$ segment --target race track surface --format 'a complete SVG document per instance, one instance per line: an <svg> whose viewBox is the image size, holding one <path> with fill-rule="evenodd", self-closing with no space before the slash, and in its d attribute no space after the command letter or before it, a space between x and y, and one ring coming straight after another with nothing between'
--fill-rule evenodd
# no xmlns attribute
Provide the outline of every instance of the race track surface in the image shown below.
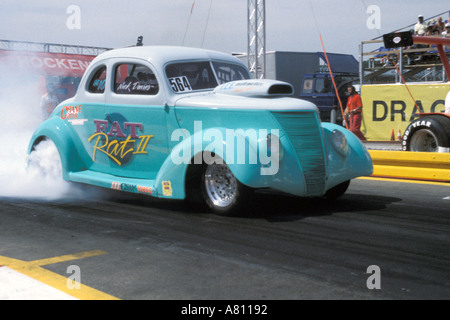
<svg viewBox="0 0 450 320"><path fill-rule="evenodd" d="M49 201L20 198L0 198L0 264L10 272L17 265L10 261L40 265L43 271L60 279L66 279L72 275L71 266L78 268L81 283L110 297L127 300L142 299L257 299L450 299L450 185L413 183L367 179L357 179L352 182L346 194L334 202L327 202L323 199L301 199L280 195L257 194L248 207L247 212L238 217L221 217L199 208L191 208L179 201L159 201L141 196L79 186L86 195ZM14 292L14 283L0 289L0 299L8 299L8 289Z"/></svg>

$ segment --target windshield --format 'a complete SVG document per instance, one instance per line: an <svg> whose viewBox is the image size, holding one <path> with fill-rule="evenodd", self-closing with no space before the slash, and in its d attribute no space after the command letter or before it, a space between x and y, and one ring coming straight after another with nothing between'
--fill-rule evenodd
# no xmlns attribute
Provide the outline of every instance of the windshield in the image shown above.
<svg viewBox="0 0 450 320"><path fill-rule="evenodd" d="M177 93L181 93L199 90L212 89L221 84L231 81L249 79L250 76L247 70L241 66L223 62L196 61L198 62L187 62L170 64L165 69L168 80L173 92Z"/></svg>

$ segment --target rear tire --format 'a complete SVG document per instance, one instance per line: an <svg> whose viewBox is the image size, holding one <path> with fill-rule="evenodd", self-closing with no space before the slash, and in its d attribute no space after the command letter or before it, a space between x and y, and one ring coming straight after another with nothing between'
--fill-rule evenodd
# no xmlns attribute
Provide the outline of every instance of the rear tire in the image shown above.
<svg viewBox="0 0 450 320"><path fill-rule="evenodd" d="M56 146L51 139L43 139L35 144L32 151L28 157L27 166L28 169L37 171L40 174L45 177L56 180L62 180L62 166L60 156Z"/></svg>

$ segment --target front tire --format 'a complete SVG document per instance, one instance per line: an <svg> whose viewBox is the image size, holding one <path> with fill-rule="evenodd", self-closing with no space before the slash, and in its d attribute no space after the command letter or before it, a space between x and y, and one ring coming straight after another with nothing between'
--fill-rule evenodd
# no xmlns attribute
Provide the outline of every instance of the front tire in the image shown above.
<svg viewBox="0 0 450 320"><path fill-rule="evenodd" d="M350 184L350 180L348 180L330 189L326 192L325 196L327 199L334 200L344 195L348 188Z"/></svg>
<svg viewBox="0 0 450 320"><path fill-rule="evenodd" d="M202 177L201 188L202 194L205 201L212 211L220 215L229 216L236 215L243 207L245 202L251 194L251 190L247 187L238 181L226 164L214 164L208 165L204 164L201 176Z"/></svg>
<svg viewBox="0 0 450 320"><path fill-rule="evenodd" d="M436 115L438 116L428 116L422 117L412 122L405 131L402 143L402 148L404 151L421 152L449 152L450 148L450 119L443 116Z"/></svg>

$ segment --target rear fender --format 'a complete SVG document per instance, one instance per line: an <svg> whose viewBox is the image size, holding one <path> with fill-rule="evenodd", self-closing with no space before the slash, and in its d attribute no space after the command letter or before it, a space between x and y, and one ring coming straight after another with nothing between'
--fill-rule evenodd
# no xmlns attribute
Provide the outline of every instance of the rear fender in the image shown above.
<svg viewBox="0 0 450 320"><path fill-rule="evenodd" d="M41 124L35 131L30 141L27 151L28 156L32 152L37 144L46 139L50 139L55 145L58 151L61 160L63 177L66 180L68 180L68 173L74 171L86 169L86 167L78 153L75 145L68 129L67 124L60 120L55 118L52 118Z"/></svg>

